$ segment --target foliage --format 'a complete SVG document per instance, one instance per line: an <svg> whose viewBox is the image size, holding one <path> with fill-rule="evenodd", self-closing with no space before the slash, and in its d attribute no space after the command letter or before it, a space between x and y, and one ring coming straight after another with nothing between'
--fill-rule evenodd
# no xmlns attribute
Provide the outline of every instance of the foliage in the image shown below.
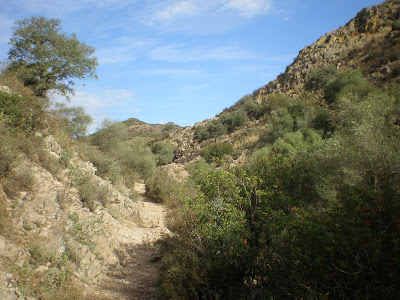
<svg viewBox="0 0 400 300"><path fill-rule="evenodd" d="M400 30L400 20L395 20L392 24L392 30Z"/></svg>
<svg viewBox="0 0 400 300"><path fill-rule="evenodd" d="M313 120L313 126L316 130L320 130L325 138L329 136L333 133L335 128L332 114L329 110L322 108L321 108L317 110L317 114Z"/></svg>
<svg viewBox="0 0 400 300"><path fill-rule="evenodd" d="M229 133L233 131L234 129L243 125L247 123L248 119L248 117L246 111L242 109L241 109L228 113L223 113L221 116L221 122L228 127L227 128L227 129Z"/></svg>
<svg viewBox="0 0 400 300"><path fill-rule="evenodd" d="M161 288L169 299L371 299L379 298L394 299L400 296L397 280L400 273L400 222L400 169L398 88L391 86L388 93L367 87L358 72L348 71L334 76L325 84L339 88L333 96L332 107L315 108L289 102L275 106L267 120L269 128L267 146L254 152L245 165L229 166L221 165L216 170L200 162L190 168L190 173L197 186L198 194L187 199L181 213L186 217L173 227L176 234L164 243L161 273ZM301 122L294 126L295 119Z"/></svg>
<svg viewBox="0 0 400 300"><path fill-rule="evenodd" d="M20 289L24 295L40 299L47 300L76 299L82 297L83 293L79 290L74 282L74 264L70 261L70 257L65 253L60 255L44 251L39 245L35 244L29 248L30 260L18 269L18 281ZM37 268L46 264L50 265L41 272L36 271Z"/></svg>
<svg viewBox="0 0 400 300"><path fill-rule="evenodd" d="M211 162L215 160L220 160L224 157L233 153L233 148L232 144L228 143L218 142L217 143L213 143L204 148L201 153L202 157L208 162Z"/></svg>
<svg viewBox="0 0 400 300"><path fill-rule="evenodd" d="M279 138L284 136L286 133L293 132L294 121L291 115L287 109L280 109L273 112L268 116L267 121L268 126L266 130L261 134L260 139L260 143L264 144L271 144Z"/></svg>
<svg viewBox="0 0 400 300"><path fill-rule="evenodd" d="M92 144L99 147L103 152L110 153L113 148L118 144L126 139L127 133L127 129L125 124L120 122L112 121L107 119L103 121L101 128L89 138Z"/></svg>
<svg viewBox="0 0 400 300"><path fill-rule="evenodd" d="M227 127L223 124L222 123L220 119L215 119L210 122L206 125L205 126L199 125L201 126L195 126L194 131L194 138L200 142L208 139L215 138L219 137L227 133Z"/></svg>
<svg viewBox="0 0 400 300"><path fill-rule="evenodd" d="M291 100L289 96L281 94L270 94L263 100L263 104L264 104L268 113L272 113L278 110L286 108L290 105L292 101Z"/></svg>
<svg viewBox="0 0 400 300"><path fill-rule="evenodd" d="M321 68L314 69L316 70L311 71L306 83L305 83L304 87L306 91L315 91L322 90L328 83L337 73L338 72L336 67L334 66L329 66Z"/></svg>
<svg viewBox="0 0 400 300"><path fill-rule="evenodd" d="M90 211L95 211L97 206L101 205L105 207L108 205L110 197L110 190L105 186L100 185L98 182L94 181L89 173L82 172L77 168L70 166L69 169L69 175L72 179L74 185L77 189L79 193L81 201L85 207L89 208Z"/></svg>
<svg viewBox="0 0 400 300"><path fill-rule="evenodd" d="M31 97L21 96L17 94L10 94L0 91L0 111L3 115L7 116L8 125L14 128L19 128L26 132L34 131L36 129L41 126L43 114L41 105L39 101L36 97Z"/></svg>
<svg viewBox="0 0 400 300"><path fill-rule="evenodd" d="M151 150L156 157L155 158L158 166L165 165L172 162L174 158L174 149L171 143L169 142L158 141L152 145Z"/></svg>
<svg viewBox="0 0 400 300"><path fill-rule="evenodd" d="M151 175L156 171L156 161L155 156L150 149L144 142L141 138L135 138L131 140L123 143L116 144L111 151L111 155L117 159L119 163L127 169L133 170L145 179Z"/></svg>
<svg viewBox="0 0 400 300"><path fill-rule="evenodd" d="M256 102L252 96L248 95L247 95L243 97L238 101L238 106L242 108L246 111L249 118L258 119L264 115L267 111L267 107L261 103L261 104Z"/></svg>
<svg viewBox="0 0 400 300"><path fill-rule="evenodd" d="M171 207L177 205L176 192L179 186L178 182L169 171L165 170L159 170L145 180L146 187L146 195L153 199L155 201L161 203L167 204Z"/></svg>
<svg viewBox="0 0 400 300"><path fill-rule="evenodd" d="M93 121L92 117L86 114L84 109L82 106L74 107L68 107L63 103L56 103L55 108L53 112L59 119L63 120L66 123L65 130L75 138L83 137L87 134L88 127Z"/></svg>
<svg viewBox="0 0 400 300"><path fill-rule="evenodd" d="M350 69L339 73L327 83L324 87L324 97L328 104L333 104L337 99L339 94L347 87L360 85L364 83L362 76L362 73L358 70L354 70Z"/></svg>
<svg viewBox="0 0 400 300"><path fill-rule="evenodd" d="M94 48L78 41L75 33L70 37L65 34L60 32L60 28L61 21L57 19L47 19L43 17L33 17L16 22L13 28L13 33L10 43L9 58L12 62L8 69L16 72L18 77L40 97L46 97L49 90L55 90L63 95L67 95L73 92L72 87L74 83L71 78L83 79L96 77L95 73L95 69L97 65L97 59L92 56L94 52Z"/></svg>

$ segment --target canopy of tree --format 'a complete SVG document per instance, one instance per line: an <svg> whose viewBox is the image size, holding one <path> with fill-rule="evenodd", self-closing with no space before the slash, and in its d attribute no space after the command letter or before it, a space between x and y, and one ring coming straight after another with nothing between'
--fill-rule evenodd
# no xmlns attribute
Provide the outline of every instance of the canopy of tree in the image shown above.
<svg viewBox="0 0 400 300"><path fill-rule="evenodd" d="M8 71L17 73L18 77L40 97L46 97L49 90L55 90L65 97L73 93L72 87L74 83L70 78L84 79L97 77L95 73L96 67L98 65L97 58L93 57L95 49L77 40L76 35L68 36L64 33L61 33L60 20L56 19L47 19L43 17L31 17L31 18L16 22L13 28L13 33L10 43L9 58L11 63L8 67Z"/></svg>

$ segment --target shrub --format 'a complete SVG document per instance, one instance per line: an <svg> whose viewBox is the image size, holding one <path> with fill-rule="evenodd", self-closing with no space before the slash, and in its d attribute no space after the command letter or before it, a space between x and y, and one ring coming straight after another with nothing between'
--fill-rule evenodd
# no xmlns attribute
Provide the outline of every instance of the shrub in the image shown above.
<svg viewBox="0 0 400 300"><path fill-rule="evenodd" d="M156 161L155 156L141 138L136 138L131 141L115 144L111 152L111 155L116 158L125 170L130 170L134 171L140 175L144 180L151 175L156 171Z"/></svg>
<svg viewBox="0 0 400 300"><path fill-rule="evenodd" d="M293 132L294 121L291 115L287 109L281 109L273 112L267 119L267 124L268 124L267 128L260 136L259 142L263 145L267 144L271 144L277 140L278 138L283 137L286 133Z"/></svg>
<svg viewBox="0 0 400 300"><path fill-rule="evenodd" d="M212 138L217 138L227 133L227 126L226 126L218 119L210 121L206 126L196 126L194 129L194 138L201 142L202 141Z"/></svg>
<svg viewBox="0 0 400 300"><path fill-rule="evenodd" d="M362 77L362 73L358 70L354 70L350 69L339 73L325 85L324 90L324 97L328 104L333 104L337 100L338 96L343 90L345 87L354 86L360 85L364 83L364 81Z"/></svg>
<svg viewBox="0 0 400 300"><path fill-rule="evenodd" d="M174 149L171 143L167 141L168 142L164 142L161 141L154 143L151 148L151 150L155 156L156 161L158 166L165 165L172 162L174 158Z"/></svg>
<svg viewBox="0 0 400 300"><path fill-rule="evenodd" d="M25 96L21 96L17 94L10 94L0 91L0 113L2 113L8 117L8 125L13 127L18 128L26 132L29 132L41 126L42 122L42 107L39 102L37 98L33 97L29 98Z"/></svg>
<svg viewBox="0 0 400 300"><path fill-rule="evenodd" d="M203 149L202 153L201 154L204 159L208 162L211 162L215 160L219 160L228 155L231 155L233 152L233 148L232 144L228 143L219 142L212 144Z"/></svg>
<svg viewBox="0 0 400 300"><path fill-rule="evenodd" d="M322 90L327 84L335 75L338 72L336 67L334 66L326 66L328 67L319 68L312 71L311 71L306 83L305 83L304 87L306 91L315 91Z"/></svg>
<svg viewBox="0 0 400 300"><path fill-rule="evenodd" d="M313 121L313 126L316 130L320 130L325 138L329 136L334 132L334 128L335 128L332 115L330 111L322 108L317 111L317 114Z"/></svg>
<svg viewBox="0 0 400 300"><path fill-rule="evenodd" d="M101 129L89 137L92 145L98 146L101 150L109 153L122 141L126 140L127 136L127 128L124 123L109 121L111 120L104 120Z"/></svg>
<svg viewBox="0 0 400 300"><path fill-rule="evenodd" d="M248 117L246 111L242 109L240 109L234 111L230 113L224 113L221 115L221 119L222 123L226 125L227 127L228 132L232 132L235 128L239 127L247 123L248 119Z"/></svg>
<svg viewBox="0 0 400 300"><path fill-rule="evenodd" d="M392 30L394 31L396 30L400 30L400 20L397 20L393 22L392 25Z"/></svg>
<svg viewBox="0 0 400 300"><path fill-rule="evenodd" d="M178 187L178 183L170 173L166 170L158 170L156 173L147 178L145 182L146 186L146 194L151 198L157 202L162 203L168 203L168 205L172 206L177 204L175 200L175 191Z"/></svg>
<svg viewBox="0 0 400 300"><path fill-rule="evenodd" d="M271 113L278 110L287 108L290 104L292 102L289 96L281 94L269 94L266 99L263 100L263 104L265 105L266 109L269 113Z"/></svg>
<svg viewBox="0 0 400 300"><path fill-rule="evenodd" d="M244 109L246 111L249 118L258 119L264 115L267 111L267 107L265 105L257 103L251 95L247 95L243 97L238 101L238 103L239 107Z"/></svg>
<svg viewBox="0 0 400 300"><path fill-rule="evenodd" d="M35 298L47 300L77 299L82 298L83 294L74 282L74 270L75 266L71 261L66 252L61 255L44 251L36 242L29 248L30 256L30 260L26 263L16 269L17 273L19 287L25 296ZM41 272L35 272L36 267L50 263L50 266L45 270Z"/></svg>

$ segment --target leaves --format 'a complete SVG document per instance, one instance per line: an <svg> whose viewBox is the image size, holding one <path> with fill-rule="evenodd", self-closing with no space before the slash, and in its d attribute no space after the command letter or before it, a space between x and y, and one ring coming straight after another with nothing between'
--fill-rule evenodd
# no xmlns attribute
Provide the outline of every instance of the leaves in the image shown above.
<svg viewBox="0 0 400 300"><path fill-rule="evenodd" d="M90 78L96 78L95 68L98 64L97 59L93 56L95 49L92 47L78 41L76 35L68 36L64 33L60 33L61 27L60 28L61 21L57 19L47 19L43 17L30 17L32 18L16 22L13 31L13 35L10 41L11 48L8 53L11 63L7 70L12 72L16 72L19 78L22 79L26 86L30 86L37 96L46 97L49 90L55 90L65 96L72 93L74 83L71 78L83 79Z"/></svg>

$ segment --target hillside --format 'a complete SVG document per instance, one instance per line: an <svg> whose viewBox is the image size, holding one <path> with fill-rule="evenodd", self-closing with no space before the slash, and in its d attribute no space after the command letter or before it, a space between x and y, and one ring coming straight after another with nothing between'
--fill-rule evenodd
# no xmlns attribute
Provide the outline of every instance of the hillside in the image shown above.
<svg viewBox="0 0 400 300"><path fill-rule="evenodd" d="M242 139L251 131L255 131L254 135L249 136L249 140L257 140L258 133L266 127L265 118L259 115L251 115L251 110L255 109L253 104L249 103L250 99L256 103L268 106L268 96L274 94L287 95L294 99L305 91L304 87L313 71L324 67L331 66L340 72L349 69L359 69L365 78L374 85L383 87L400 81L400 1L386 1L379 5L364 9L358 13L356 17L340 28L324 35L311 45L302 49L292 64L288 66L283 74L259 89L255 90L251 95L246 96L224 112L231 112L243 108L248 110L249 122L243 127L238 127L228 135L219 137L225 141L229 141L234 144L247 143ZM197 123L193 128L186 128L171 137L171 142L183 157L179 162L190 161L199 155L199 150L204 147L195 136L196 128L207 127L214 119L220 119L221 115L215 118ZM318 97L318 101L323 101L323 96L320 91L311 91ZM239 146L238 151L246 151Z"/></svg>

